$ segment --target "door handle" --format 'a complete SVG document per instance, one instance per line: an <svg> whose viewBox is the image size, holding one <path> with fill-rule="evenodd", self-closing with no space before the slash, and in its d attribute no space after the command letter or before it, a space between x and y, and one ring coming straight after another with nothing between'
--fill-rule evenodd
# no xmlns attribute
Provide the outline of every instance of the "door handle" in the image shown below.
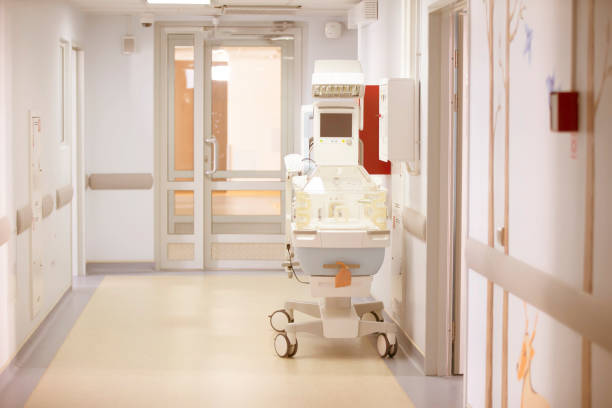
<svg viewBox="0 0 612 408"><path fill-rule="evenodd" d="M212 169L210 170L206 170L205 173L207 176L211 177L216 173L217 169L217 162L218 150L217 139L215 138L207 138L209 139L205 139L205 143L211 144L213 148L212 159L213 163L212 164Z"/></svg>

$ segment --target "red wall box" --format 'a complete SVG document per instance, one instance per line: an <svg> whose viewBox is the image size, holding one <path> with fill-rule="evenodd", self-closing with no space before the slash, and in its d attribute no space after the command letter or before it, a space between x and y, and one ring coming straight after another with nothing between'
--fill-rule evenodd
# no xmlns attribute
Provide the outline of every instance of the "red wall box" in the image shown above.
<svg viewBox="0 0 612 408"><path fill-rule="evenodd" d="M364 104L364 123L363 130L359 132L359 137L363 144L363 166L369 174L391 174L391 162L384 162L379 160L379 85L368 85L365 87Z"/></svg>
<svg viewBox="0 0 612 408"><path fill-rule="evenodd" d="M552 131L561 132L572 132L578 130L578 92L552 92L550 95L550 125Z"/></svg>

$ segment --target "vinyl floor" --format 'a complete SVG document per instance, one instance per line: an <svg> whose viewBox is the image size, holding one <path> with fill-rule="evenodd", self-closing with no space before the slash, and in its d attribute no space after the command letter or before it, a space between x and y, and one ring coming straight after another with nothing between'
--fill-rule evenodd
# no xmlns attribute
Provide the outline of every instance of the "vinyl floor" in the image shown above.
<svg viewBox="0 0 612 408"><path fill-rule="evenodd" d="M268 407L280 406L303 407L414 407L412 401L388 365L377 354L372 339L331 340L300 334L298 354L292 359L277 358L273 346L274 334L266 315L281 307L284 299L310 299L307 288L278 274L244 274L112 275L104 277L28 399L26 407ZM453 381L449 393L455 392Z"/></svg>

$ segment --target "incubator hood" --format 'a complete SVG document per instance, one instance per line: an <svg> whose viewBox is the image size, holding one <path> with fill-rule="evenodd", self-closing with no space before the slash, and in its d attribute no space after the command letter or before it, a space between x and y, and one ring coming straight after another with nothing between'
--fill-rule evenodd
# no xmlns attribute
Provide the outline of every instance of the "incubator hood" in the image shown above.
<svg viewBox="0 0 612 408"><path fill-rule="evenodd" d="M295 228L299 230L319 230L332 229L355 230L385 230L387 210L386 205L386 191L376 184L362 166L356 165L344 166L320 166L308 180L294 183L295 195L294 216Z"/></svg>

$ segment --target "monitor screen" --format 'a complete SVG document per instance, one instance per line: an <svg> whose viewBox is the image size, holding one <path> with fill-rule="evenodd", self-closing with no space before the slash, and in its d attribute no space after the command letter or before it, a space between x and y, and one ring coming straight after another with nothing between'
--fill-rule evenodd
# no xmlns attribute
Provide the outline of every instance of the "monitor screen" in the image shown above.
<svg viewBox="0 0 612 408"><path fill-rule="evenodd" d="M324 138L328 137L347 138L352 138L352 113L320 113L320 137Z"/></svg>

